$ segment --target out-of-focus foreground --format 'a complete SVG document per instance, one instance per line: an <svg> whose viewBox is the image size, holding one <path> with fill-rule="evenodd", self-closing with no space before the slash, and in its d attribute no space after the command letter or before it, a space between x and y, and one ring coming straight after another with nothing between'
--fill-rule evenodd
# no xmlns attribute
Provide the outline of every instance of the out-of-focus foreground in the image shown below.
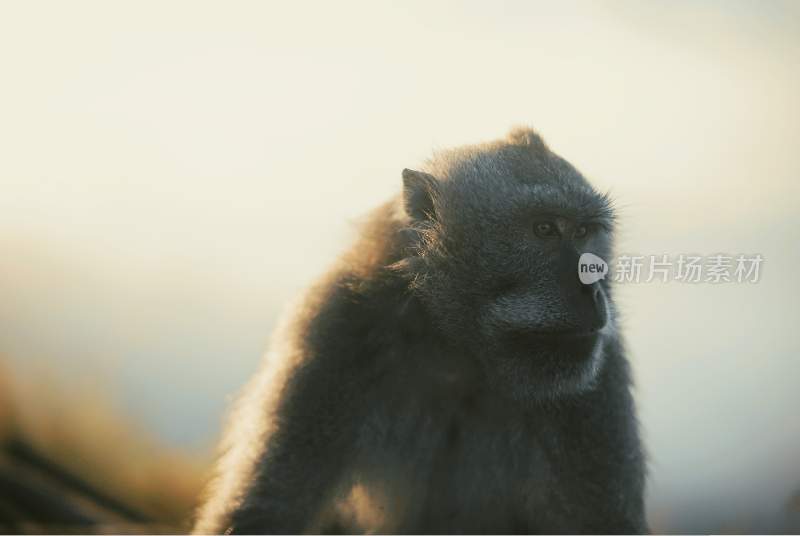
<svg viewBox="0 0 800 536"><path fill-rule="evenodd" d="M207 461L176 452L152 439L149 433L114 411L108 399L94 391L81 398L65 395L41 379L31 384L21 381L12 381L5 375L0 378L0 533L181 533L189 530L193 508L201 490Z"/></svg>

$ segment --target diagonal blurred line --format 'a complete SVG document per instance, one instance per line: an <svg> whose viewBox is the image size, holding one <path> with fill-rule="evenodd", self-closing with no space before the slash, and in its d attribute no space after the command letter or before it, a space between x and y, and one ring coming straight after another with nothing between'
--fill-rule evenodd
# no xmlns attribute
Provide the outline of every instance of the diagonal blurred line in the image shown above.
<svg viewBox="0 0 800 536"><path fill-rule="evenodd" d="M141 523L146 523L150 521L146 516L111 497L102 492L78 477L70 473L46 458L29 445L16 439L10 439L1 449L17 463L23 464L40 472L58 483L87 498L99 506L117 514L132 522Z"/></svg>

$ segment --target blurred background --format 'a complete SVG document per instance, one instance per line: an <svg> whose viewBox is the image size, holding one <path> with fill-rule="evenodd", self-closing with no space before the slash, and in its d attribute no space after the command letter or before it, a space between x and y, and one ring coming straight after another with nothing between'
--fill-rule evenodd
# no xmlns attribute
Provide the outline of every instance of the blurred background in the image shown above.
<svg viewBox="0 0 800 536"><path fill-rule="evenodd" d="M651 470L647 507L654 532L800 532L800 306L800 180L800 4L790 1L556 2L50 2L0 2L0 429L13 447L0 460L0 518L12 519L14 471L50 471L53 489L66 485L58 470L92 488L87 494L119 499L162 530L183 530L209 466L229 399L255 369L283 306L348 244L360 215L400 190L400 169L418 165L434 149L502 137L512 124L529 124L601 189L611 191L620 206L619 252L642 254L760 254L765 258L758 284L629 283L618 288ZM135 523L136 519L107 501L106 508Z"/></svg>

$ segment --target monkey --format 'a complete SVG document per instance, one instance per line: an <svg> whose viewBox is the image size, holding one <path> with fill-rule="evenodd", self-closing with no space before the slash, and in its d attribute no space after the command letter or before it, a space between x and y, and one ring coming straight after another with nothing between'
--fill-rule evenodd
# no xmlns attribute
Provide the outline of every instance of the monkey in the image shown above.
<svg viewBox="0 0 800 536"><path fill-rule="evenodd" d="M643 533L648 531L644 505L646 465L632 393L631 375L608 277L587 285L578 280L578 258L584 251L610 259L616 222L612 199L598 192L574 166L550 150L536 130L516 126L501 140L438 151L416 170L404 169L399 194L370 213L353 245L301 299L277 331L259 372L251 379L233 409L214 477L196 516L194 533Z"/></svg>

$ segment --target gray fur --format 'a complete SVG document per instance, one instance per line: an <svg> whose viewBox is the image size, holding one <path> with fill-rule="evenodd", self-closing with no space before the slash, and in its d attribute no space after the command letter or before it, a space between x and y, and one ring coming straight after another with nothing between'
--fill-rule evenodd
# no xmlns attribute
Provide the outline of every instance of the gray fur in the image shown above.
<svg viewBox="0 0 800 536"><path fill-rule="evenodd" d="M515 129L504 140L437 153L419 171L403 170L403 193L376 210L353 249L306 295L279 331L261 370L242 395L232 415L217 472L195 526L196 533L418 532L584 532L617 533L646 531L643 502L644 462L631 394L628 365L620 339L609 281L583 286L577 280L577 258L584 250L610 258L613 208L570 164L550 151L534 130ZM542 237L533 230L542 219L552 223L559 237ZM592 233L580 240L571 235L582 222L591 222Z"/></svg>

